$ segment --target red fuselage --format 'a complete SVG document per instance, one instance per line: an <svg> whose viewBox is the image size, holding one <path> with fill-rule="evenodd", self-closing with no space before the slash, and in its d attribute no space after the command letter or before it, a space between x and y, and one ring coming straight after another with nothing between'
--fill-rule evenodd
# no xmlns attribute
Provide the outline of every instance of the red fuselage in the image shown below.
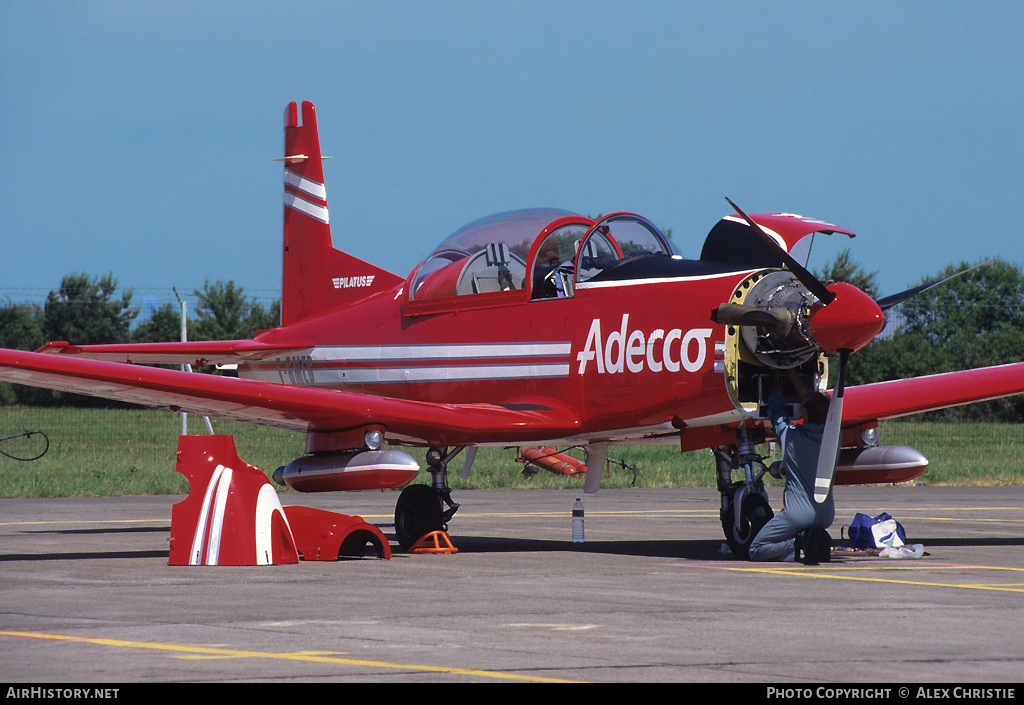
<svg viewBox="0 0 1024 705"><path fill-rule="evenodd" d="M725 328L710 321L709 312L729 296L746 273L577 287L573 298L531 299L527 290L487 293L450 302L450 310L419 313L407 299L405 284L348 307L264 334L266 343L316 339L319 344L307 354L248 364L239 369L241 376L275 382L333 388L379 396L452 404L485 403L512 406L559 404L579 410L585 435L602 434L641 436L670 431L683 420L688 424L737 410L727 394L720 362Z"/></svg>

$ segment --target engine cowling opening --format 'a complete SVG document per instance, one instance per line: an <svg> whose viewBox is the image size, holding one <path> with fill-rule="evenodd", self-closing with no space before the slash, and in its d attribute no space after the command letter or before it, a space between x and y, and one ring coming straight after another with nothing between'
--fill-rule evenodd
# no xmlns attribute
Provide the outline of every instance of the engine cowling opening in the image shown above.
<svg viewBox="0 0 1024 705"><path fill-rule="evenodd" d="M762 270L751 275L738 286L727 304L716 311L717 320L726 324L726 342L725 371L729 393L737 407L756 416L765 417L764 402L772 390L773 371L793 369L808 388L824 390L824 382L827 378L827 357L821 353L812 336L809 324L809 314L814 298L792 273L784 270ZM783 394L792 407L793 416L799 416L799 398L783 375Z"/></svg>

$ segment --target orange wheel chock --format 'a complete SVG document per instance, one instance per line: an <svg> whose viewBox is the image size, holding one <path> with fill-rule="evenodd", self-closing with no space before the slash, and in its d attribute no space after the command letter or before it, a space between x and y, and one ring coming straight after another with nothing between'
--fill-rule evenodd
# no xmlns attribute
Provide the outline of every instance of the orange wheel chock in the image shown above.
<svg viewBox="0 0 1024 705"><path fill-rule="evenodd" d="M453 546L448 535L445 531L438 530L426 534L410 547L408 553L427 554L451 554L455 553L459 550Z"/></svg>

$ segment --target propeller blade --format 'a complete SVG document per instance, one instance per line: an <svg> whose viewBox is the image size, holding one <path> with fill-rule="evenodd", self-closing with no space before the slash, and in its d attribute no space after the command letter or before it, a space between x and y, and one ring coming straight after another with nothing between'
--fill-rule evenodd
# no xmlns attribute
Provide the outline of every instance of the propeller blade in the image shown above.
<svg viewBox="0 0 1024 705"><path fill-rule="evenodd" d="M927 290L981 267L990 264L996 260L989 260L941 279L936 280L881 299L876 302L880 308L884 311Z"/></svg>
<svg viewBox="0 0 1024 705"><path fill-rule="evenodd" d="M843 398L846 370L850 351L844 348L840 353L838 374L829 407L819 455L813 496L816 503L823 503L827 498L830 491L836 465L841 437L841 429Z"/></svg>
<svg viewBox="0 0 1024 705"><path fill-rule="evenodd" d="M732 201L726 196L727 201L759 236L781 259L803 285L825 305L830 304L835 298L835 294L828 290L825 285L816 278L798 262L782 247L759 225L744 212Z"/></svg>

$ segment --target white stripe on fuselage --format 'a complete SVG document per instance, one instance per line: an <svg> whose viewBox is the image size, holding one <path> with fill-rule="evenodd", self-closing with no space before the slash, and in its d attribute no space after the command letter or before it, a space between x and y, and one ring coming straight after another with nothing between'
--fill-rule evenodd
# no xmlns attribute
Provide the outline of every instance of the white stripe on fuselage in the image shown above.
<svg viewBox="0 0 1024 705"><path fill-rule="evenodd" d="M433 367L389 368L315 369L313 383L317 386L330 386L348 384L361 384L451 381L530 379L567 377L570 370L569 363L522 365L480 365Z"/></svg>
<svg viewBox="0 0 1024 705"><path fill-rule="evenodd" d="M239 371L245 377L289 384L330 387L357 384L380 384L414 382L564 378L570 375L571 342L541 342L537 343L497 343L442 345L420 345L320 346L313 349L310 355L267 360ZM473 364L444 364L472 360ZM371 367L364 363L382 363Z"/></svg>
<svg viewBox="0 0 1024 705"><path fill-rule="evenodd" d="M502 343L435 345L401 345L389 346L381 345L359 346L321 346L316 348L327 360L364 361L420 361L471 359L477 358L546 357L568 356L571 352L571 342L542 342L538 343ZM314 352L315 359L320 359Z"/></svg>

